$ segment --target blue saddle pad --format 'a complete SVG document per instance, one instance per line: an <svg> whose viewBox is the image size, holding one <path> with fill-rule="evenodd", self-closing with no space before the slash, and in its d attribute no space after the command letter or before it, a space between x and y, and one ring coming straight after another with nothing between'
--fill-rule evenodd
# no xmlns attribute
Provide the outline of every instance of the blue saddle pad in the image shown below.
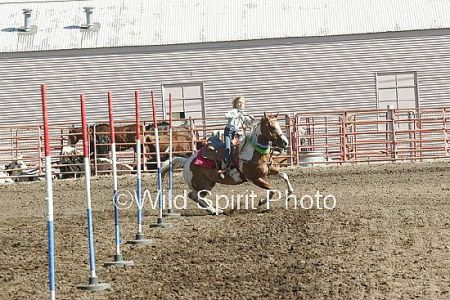
<svg viewBox="0 0 450 300"><path fill-rule="evenodd" d="M225 143L216 136L211 136L213 137L208 138L208 142L215 148L213 149L218 149L223 148L225 147Z"/></svg>

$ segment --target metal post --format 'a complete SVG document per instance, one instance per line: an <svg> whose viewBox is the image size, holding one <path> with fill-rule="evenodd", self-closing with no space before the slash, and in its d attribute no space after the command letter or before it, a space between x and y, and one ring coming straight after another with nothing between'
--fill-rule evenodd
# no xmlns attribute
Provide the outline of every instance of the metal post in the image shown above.
<svg viewBox="0 0 450 300"><path fill-rule="evenodd" d="M16 132L15 137L15 158L19 157L18 156L18 147L19 149L18 145L19 141L18 133L18 129L16 129L15 132Z"/></svg>
<svg viewBox="0 0 450 300"><path fill-rule="evenodd" d="M142 136L143 136L142 143L143 147L142 148L142 158L143 170L146 171L147 171L147 163L146 140L145 135L146 133L145 124L142 124L141 132L143 133Z"/></svg>
<svg viewBox="0 0 450 300"><path fill-rule="evenodd" d="M394 121L394 110L392 105L388 105L387 110L387 135L388 139L387 140L389 147L391 158L395 159L397 155L396 150L395 140Z"/></svg>
<svg viewBox="0 0 450 300"><path fill-rule="evenodd" d="M444 108L442 109L443 119L443 124L444 142L444 149L446 158L448 155L449 157L448 148L448 140L447 127L446 116L447 116L446 112L446 108Z"/></svg>
<svg viewBox="0 0 450 300"><path fill-rule="evenodd" d="M415 119L414 113L413 111L409 111L408 114L408 136L410 141L409 143L409 147L410 151L409 154L412 159L415 155L413 148L415 147L413 141L414 137L413 130L414 132L413 124L412 124L414 117ZM444 123L444 128L445 126L445 121ZM444 131L445 133L445 130Z"/></svg>
<svg viewBox="0 0 450 300"><path fill-rule="evenodd" d="M161 167L159 141L158 126L157 122L156 109L155 101L153 91L151 93L152 104L153 116L154 127L155 141L156 154L157 164L157 186L158 194L157 192L158 198L158 214L157 223L149 225L152 227L165 228L171 227L173 225L169 223L164 223L163 216L163 192L162 188Z"/></svg>
<svg viewBox="0 0 450 300"><path fill-rule="evenodd" d="M13 157L14 157L14 151L13 153L14 149L13 134L13 130L11 127L10 132L10 156Z"/></svg>
<svg viewBox="0 0 450 300"><path fill-rule="evenodd" d="M169 94L169 177L168 200L168 211L164 214L162 215L169 217L176 217L180 216L180 214L175 212L173 208L173 166L172 162L173 158L173 133L172 110L172 96L173 95Z"/></svg>
<svg viewBox="0 0 450 300"><path fill-rule="evenodd" d="M296 145L295 149L296 153L295 160L296 158L296 165L299 166L300 166L300 153L302 150L302 146L301 139L299 135L299 126L301 126L300 123L300 117L299 115L295 115L295 126L294 130Z"/></svg>
<svg viewBox="0 0 450 300"><path fill-rule="evenodd" d="M353 117L352 124L353 122L353 132L352 137L353 135L352 142L354 143L353 148L353 158L356 162L358 159L358 132L356 124L356 112Z"/></svg>
<svg viewBox="0 0 450 300"><path fill-rule="evenodd" d="M89 147L91 147L93 148L94 164L94 175L97 175L98 167L97 151L96 134L96 124L93 125L92 134L92 139L93 145L90 145L90 137L89 140Z"/></svg>
<svg viewBox="0 0 450 300"><path fill-rule="evenodd" d="M197 150L196 147L194 139L195 135L196 137L194 127L194 122L191 117L189 117L189 121L191 134L191 145L192 149L191 153L193 153Z"/></svg>
<svg viewBox="0 0 450 300"><path fill-rule="evenodd" d="M289 145L289 166L292 166L293 164L293 156L294 146L293 137L292 122L291 118L287 113L285 116L285 120L286 128L285 130L288 135Z"/></svg>
<svg viewBox="0 0 450 300"><path fill-rule="evenodd" d="M329 154L328 137L328 117L326 116L324 117L325 129L325 156L328 161L329 159Z"/></svg>
<svg viewBox="0 0 450 300"><path fill-rule="evenodd" d="M342 116L341 124L342 128L342 153L341 157L343 162L347 161L348 155L347 135L347 126L346 122L347 118L347 112L344 112Z"/></svg>

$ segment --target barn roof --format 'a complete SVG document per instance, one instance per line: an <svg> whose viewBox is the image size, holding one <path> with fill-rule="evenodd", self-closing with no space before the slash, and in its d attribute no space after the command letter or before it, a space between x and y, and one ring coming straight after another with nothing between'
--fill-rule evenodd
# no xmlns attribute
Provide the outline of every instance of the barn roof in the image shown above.
<svg viewBox="0 0 450 300"><path fill-rule="evenodd" d="M30 1L18 0L3 0L0 4L0 52L12 52L135 46L148 46L267 39L294 37L311 37L434 29L450 28L450 0L76 0L68 1L34 0ZM19 28L23 25L24 16L21 10L26 8L32 9L31 23L37 27L27 33L20 32ZM80 28L86 19L83 7L94 6L93 20L96 24L92 30L84 30Z"/></svg>

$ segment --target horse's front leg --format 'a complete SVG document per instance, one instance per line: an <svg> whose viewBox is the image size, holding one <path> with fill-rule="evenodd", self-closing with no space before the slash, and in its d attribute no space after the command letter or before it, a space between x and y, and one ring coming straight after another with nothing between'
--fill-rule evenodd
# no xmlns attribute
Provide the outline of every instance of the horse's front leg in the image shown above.
<svg viewBox="0 0 450 300"><path fill-rule="evenodd" d="M257 185L257 186L262 188L266 190L270 190L268 198L259 201L258 207L259 206L261 206L267 203L268 200L271 200L274 194L274 193L272 190L272 188L269 182L268 182L262 178L257 178L253 180L252 179L253 184Z"/></svg>
<svg viewBox="0 0 450 300"><path fill-rule="evenodd" d="M289 178L287 174L283 172L281 172L275 167L271 165L270 164L268 174L271 175L278 175L286 182L288 190L287 189L287 194L288 196L292 194L293 192L293 188L290 182Z"/></svg>

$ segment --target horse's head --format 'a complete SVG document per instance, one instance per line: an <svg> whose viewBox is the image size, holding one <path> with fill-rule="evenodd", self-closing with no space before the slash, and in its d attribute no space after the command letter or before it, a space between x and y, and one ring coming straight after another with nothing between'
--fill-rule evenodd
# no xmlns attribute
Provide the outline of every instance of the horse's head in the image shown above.
<svg viewBox="0 0 450 300"><path fill-rule="evenodd" d="M289 143L287 138L282 130L280 125L277 119L278 114L276 115L268 115L267 116L265 112L260 122L261 134L269 141L274 145L279 147L283 149L286 149Z"/></svg>
<svg viewBox="0 0 450 300"><path fill-rule="evenodd" d="M67 135L69 145L75 145L82 137L82 128L80 127L73 127L73 126L69 128L68 137Z"/></svg>
<svg viewBox="0 0 450 300"><path fill-rule="evenodd" d="M90 133L90 142L91 148L94 144L94 131L95 133L95 138L96 150L97 154L104 155L108 154L110 150L110 142L111 144L110 135L110 128L109 124L103 123L99 123L101 124L95 124L89 127L92 132L92 136ZM93 152L93 148L92 147L91 152Z"/></svg>

